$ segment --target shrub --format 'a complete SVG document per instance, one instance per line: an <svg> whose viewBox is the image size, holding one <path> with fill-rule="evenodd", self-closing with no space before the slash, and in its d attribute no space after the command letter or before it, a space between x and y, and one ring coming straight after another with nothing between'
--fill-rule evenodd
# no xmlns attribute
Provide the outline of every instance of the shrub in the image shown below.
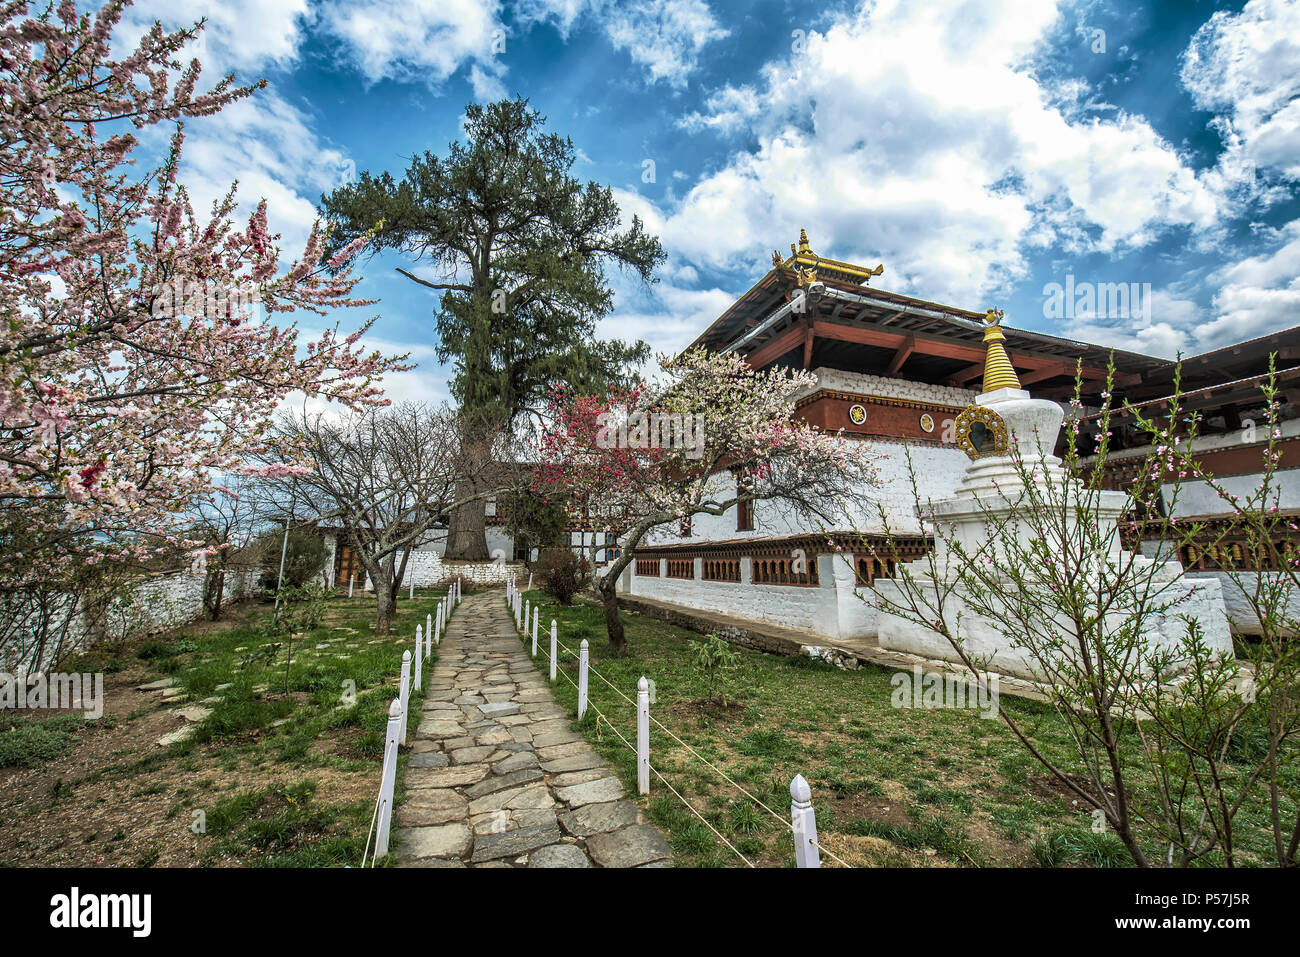
<svg viewBox="0 0 1300 957"><path fill-rule="evenodd" d="M291 530L285 548L282 531L271 531L264 534L258 539L257 550L263 569L259 581L265 591L273 598L277 587L282 549L284 549L284 583L286 587L302 588L323 572L327 552L324 542L318 535L307 531Z"/></svg>
<svg viewBox="0 0 1300 957"><path fill-rule="evenodd" d="M567 548L545 550L539 557L537 570L540 586L543 592L563 605L571 605L574 596L582 587L587 578L589 565L586 559Z"/></svg>
<svg viewBox="0 0 1300 957"><path fill-rule="evenodd" d="M710 633L702 641L689 641L692 657L692 661L697 671L704 675L708 683L709 696L713 698L720 673L735 668L739 662L739 655L730 644L715 633ZM726 700L724 691L722 701L725 707Z"/></svg>

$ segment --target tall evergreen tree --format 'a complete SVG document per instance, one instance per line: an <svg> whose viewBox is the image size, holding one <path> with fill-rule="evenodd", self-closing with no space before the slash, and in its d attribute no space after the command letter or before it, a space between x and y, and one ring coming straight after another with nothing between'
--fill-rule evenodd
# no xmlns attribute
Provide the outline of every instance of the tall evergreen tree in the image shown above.
<svg viewBox="0 0 1300 957"><path fill-rule="evenodd" d="M404 277L442 294L436 314L440 361L454 360L453 395L480 432L476 443L486 457L493 435L541 407L544 396L558 384L597 395L626 381L631 367L649 357L647 344L596 339L595 324L613 308L613 296L606 280L606 265L629 270L649 285L665 255L657 238L647 233L638 217L624 230L610 188L591 182L584 185L570 173L576 154L571 140L545 131L546 118L520 98L467 107L464 141L450 143L445 159L428 152L414 158L400 180L366 172L356 182L322 197L322 213L336 226L332 241L340 245L372 233L372 249L388 248L435 267L433 279L399 268ZM458 508L452 515L446 557L469 560L488 559L483 502L477 501Z"/></svg>

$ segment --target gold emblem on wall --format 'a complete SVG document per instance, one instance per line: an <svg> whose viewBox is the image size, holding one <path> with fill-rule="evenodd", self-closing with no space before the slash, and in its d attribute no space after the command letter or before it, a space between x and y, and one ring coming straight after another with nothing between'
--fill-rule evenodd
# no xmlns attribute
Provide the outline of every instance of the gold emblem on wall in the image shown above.
<svg viewBox="0 0 1300 957"><path fill-rule="evenodd" d="M856 425L862 425L866 422L867 416L867 412L864 406L860 404L855 404L850 407L849 412L849 417L851 422Z"/></svg>
<svg viewBox="0 0 1300 957"><path fill-rule="evenodd" d="M920 426L924 432L929 433L933 432L935 425L933 417L928 413L923 413L920 419Z"/></svg>
<svg viewBox="0 0 1300 957"><path fill-rule="evenodd" d="M1004 420L992 409L976 406L972 406L965 409L956 420L956 441L959 447L973 460L989 456L1006 454L1008 447L1008 433Z"/></svg>

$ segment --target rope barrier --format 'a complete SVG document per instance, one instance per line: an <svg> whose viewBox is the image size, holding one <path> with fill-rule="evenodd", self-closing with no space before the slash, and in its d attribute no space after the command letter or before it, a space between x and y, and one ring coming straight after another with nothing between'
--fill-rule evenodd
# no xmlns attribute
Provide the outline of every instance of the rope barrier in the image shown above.
<svg viewBox="0 0 1300 957"><path fill-rule="evenodd" d="M651 713L648 719L671 739L767 813L793 834L794 825L761 801L678 736ZM651 765L650 769L693 813L749 866L754 866L738 851L664 779L658 769ZM594 675L635 709L637 702L588 663L588 673ZM635 752L635 747L629 744L610 719L597 709L589 694L588 704L610 727L623 743ZM833 860L847 868L853 867L818 841L809 838L809 842ZM557 648L575 657L576 653L559 641L557 636ZM557 673L563 675L576 689L577 685L564 669L557 667ZM549 663L550 657L549 652L539 644L539 649ZM529 637L526 629L522 634Z"/></svg>

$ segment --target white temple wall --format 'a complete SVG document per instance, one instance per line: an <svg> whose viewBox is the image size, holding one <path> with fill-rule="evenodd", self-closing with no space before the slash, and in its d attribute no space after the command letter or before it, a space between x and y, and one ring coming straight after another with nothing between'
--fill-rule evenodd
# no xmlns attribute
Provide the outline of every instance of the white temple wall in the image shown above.
<svg viewBox="0 0 1300 957"><path fill-rule="evenodd" d="M1226 502L1204 481L1185 481L1179 491L1178 500L1171 514L1179 516L1231 514L1234 508ZM1275 471L1273 482L1278 494L1273 503L1280 509L1300 509L1300 468ZM1257 491L1262 480L1261 472L1217 478L1226 491L1244 500ZM1166 484L1163 490L1166 502L1172 497L1174 485Z"/></svg>
<svg viewBox="0 0 1300 957"><path fill-rule="evenodd" d="M876 486L864 487L856 500L840 510L845 515L831 526L836 530L874 532L882 529L876 503L884 505L894 532L916 534L919 530L914 507L912 481L908 473L908 449L900 442L866 439L875 455L879 480ZM642 546L673 544L701 544L709 542L752 538L758 540L813 533L821 530L817 524L799 520L785 502L767 501L754 504L754 529L744 531L736 530L737 516L734 506L720 516L701 514L693 516L690 536L680 536L677 525L666 525L650 531ZM957 447L910 446L911 459L922 497L937 500L951 496L961 481L968 459Z"/></svg>

